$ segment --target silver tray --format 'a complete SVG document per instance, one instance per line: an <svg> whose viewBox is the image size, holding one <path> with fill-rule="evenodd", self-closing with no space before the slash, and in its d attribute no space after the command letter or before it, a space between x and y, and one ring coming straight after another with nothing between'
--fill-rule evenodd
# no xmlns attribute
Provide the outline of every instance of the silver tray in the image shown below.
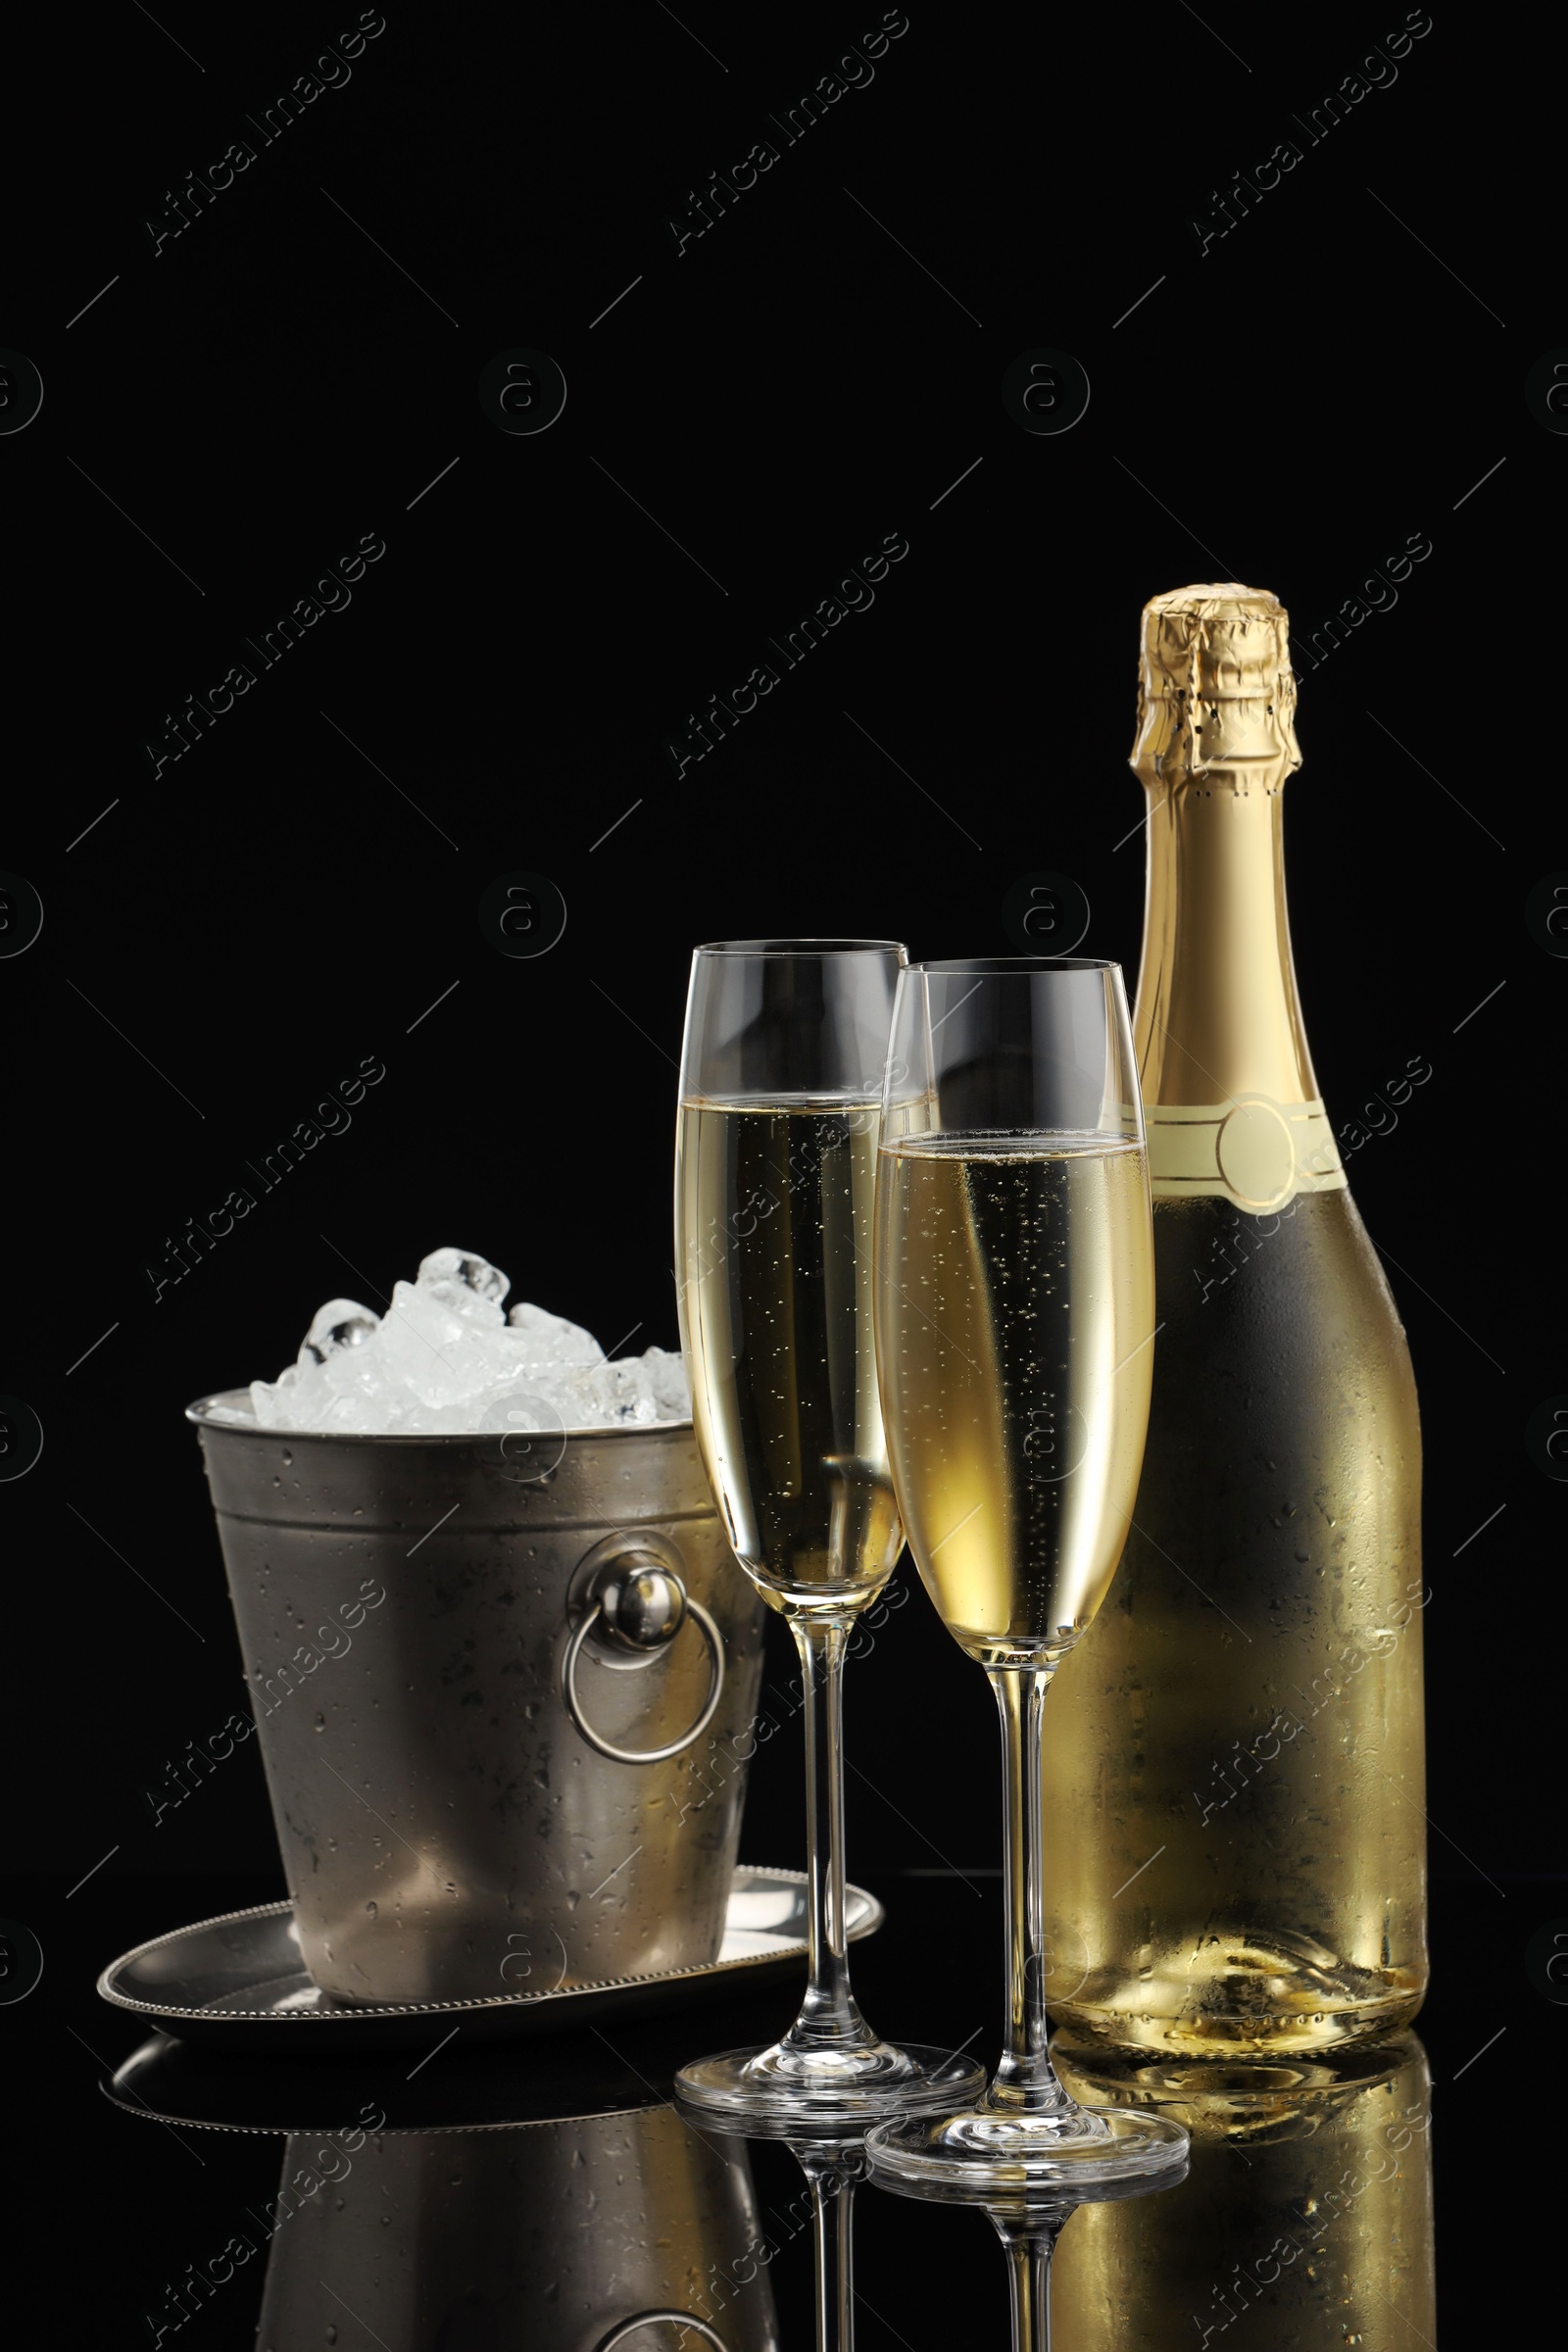
<svg viewBox="0 0 1568 2352"><path fill-rule="evenodd" d="M807 1951L807 1883L802 1873L740 1863L733 1874L721 1951L713 1963L640 1977L473 1998L382 2006L342 2002L317 1988L304 1968L291 1905L286 1900L199 1922L143 1943L108 1965L96 1986L103 2000L185 2040L278 2050L280 2034L292 2028L291 2050L428 2044L431 2020L459 2021L467 2042L594 2026L700 1997L736 1996L797 1970ZM872 1935L886 1918L881 1901L864 1889L846 1886L846 1929L852 1941Z"/></svg>

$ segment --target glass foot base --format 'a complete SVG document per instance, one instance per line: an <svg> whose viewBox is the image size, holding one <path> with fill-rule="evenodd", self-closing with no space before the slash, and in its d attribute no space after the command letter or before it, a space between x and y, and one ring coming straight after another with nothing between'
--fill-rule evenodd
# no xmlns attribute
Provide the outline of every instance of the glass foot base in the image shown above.
<svg viewBox="0 0 1568 2352"><path fill-rule="evenodd" d="M984 2070L971 2059L921 2044L900 2049L881 2042L842 2050L802 2046L786 2039L762 2049L733 2051L696 2061L682 2068L674 2079L677 2096L694 2107L735 2116L802 2122L886 2119L938 2107L947 2110L977 2094L984 2084Z"/></svg>
<svg viewBox="0 0 1568 2352"><path fill-rule="evenodd" d="M1057 2114L1030 2116L979 2107L939 2116L913 2116L881 2124L868 2135L866 2146L870 2178L886 2187L911 2196L976 2203L1044 2199L1095 2201L1127 2196L1174 2183L1187 2170L1189 2135L1171 2120L1142 2111L1070 2107Z"/></svg>

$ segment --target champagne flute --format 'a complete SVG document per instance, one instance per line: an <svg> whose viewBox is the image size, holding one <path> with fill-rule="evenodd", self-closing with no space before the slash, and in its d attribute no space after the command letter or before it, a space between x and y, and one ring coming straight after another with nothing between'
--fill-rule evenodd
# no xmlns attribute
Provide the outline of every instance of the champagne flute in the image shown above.
<svg viewBox="0 0 1568 2352"><path fill-rule="evenodd" d="M955 1641L988 1672L1003 1721L1006 1829L1006 2048L980 2103L879 2126L867 2138L873 2178L947 2190L1103 2196L1106 2182L1153 2180L1186 2165L1187 2137L1177 2126L1142 2112L1079 2108L1051 2067L1045 2000L1041 1714L1054 1670L1099 1611L1119 1558L1137 1490L1148 1418L1153 1336L1152 1237L1143 1117L1120 967L1085 959L994 958L914 966L900 975L887 1069L875 1209L876 1355L894 1489L919 1575Z"/></svg>
<svg viewBox="0 0 1568 2352"><path fill-rule="evenodd" d="M842 1668L855 1618L877 1598L903 1547L878 1401L872 1325L872 1218L881 1089L895 983L906 957L898 943L845 940L717 942L694 954L681 1078L675 1214L681 1330L699 1449L733 1550L765 1598L789 1623L800 1653L805 1691L809 1902L808 1980L802 2014L778 2043L693 2062L676 2079L683 2097L700 2107L752 2114L881 2114L968 2095L984 2079L972 2062L932 2048L899 2049L880 2040L861 2017L851 1990L844 1913Z"/></svg>

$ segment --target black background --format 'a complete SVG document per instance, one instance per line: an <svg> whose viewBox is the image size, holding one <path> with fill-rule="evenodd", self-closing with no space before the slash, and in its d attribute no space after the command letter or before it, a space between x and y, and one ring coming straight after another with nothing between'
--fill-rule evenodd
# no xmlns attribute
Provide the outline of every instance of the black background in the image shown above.
<svg viewBox="0 0 1568 2352"><path fill-rule="evenodd" d="M0 2029L84 2152L105 2247L100 2340L134 2340L141 2307L111 2168L149 2160L95 2109L93 2064L130 2046L89 1984L110 1954L166 1926L283 1889L254 1750L154 1829L145 1789L240 1701L240 1668L187 1399L288 1362L318 1300L389 1289L443 1242L483 1251L527 1295L613 1339L675 1346L667 1200L674 1067L692 942L725 934L891 932L916 956L1005 951L1003 899L1032 869L1072 876L1093 909L1084 951L1136 964L1143 882L1130 745L1138 608L1159 589L1226 576L1273 588L1304 636L1417 534L1433 551L1302 684L1288 833L1297 963L1322 1091L1337 1124L1416 1054L1434 1077L1349 1172L1405 1319L1424 1406L1436 1992L1426 2020L1440 2082L1507 2028L1438 2108L1445 2326L1491 2309L1482 2271L1527 2223L1496 2191L1496 2157L1550 2169L1526 2116L1562 2089L1562 2017L1525 1977L1529 1936L1568 1906L1553 1792L1561 1496L1525 1454L1529 1411L1561 1387L1550 1196L1564 968L1526 935L1525 897L1565 860L1548 724L1556 667L1541 605L1567 447L1526 411L1526 369L1564 338L1544 157L1561 51L1442 9L1385 85L1314 146L1295 124L1403 13L926 11L797 145L769 125L880 14L701 15L652 6L542 16L392 9L340 86L268 145L249 124L355 12L110 13L19 35L6 104L7 267L0 338L42 371L43 410L1 448L14 612L6 865L41 893L43 933L0 973L10 1085L8 1309L0 1384L42 1418L41 1461L6 1487L10 1911L42 1939L45 1983ZM991 1996L995 1952L902 1874L997 1862L991 1700L916 1594L850 1682L852 1870L891 1902L879 1978L905 2034L945 1965ZM797 670L682 773L666 747L890 533L909 552ZM299 1168L160 1297L169 1245L368 1057L386 1073ZM479 932L480 893L514 868L548 875L567 902L565 935L539 960L505 959ZM558 361L569 397L546 434L504 435L479 408L480 369L519 344ZM1002 406L1003 370L1037 345L1072 353L1093 390L1066 435L1024 434ZM754 1769L744 1852L788 1863L801 1849L797 1751L778 1740ZM386 551L273 668L246 649L368 533ZM1201 256L1190 220L1288 135L1301 163ZM780 160L680 255L665 221L762 136ZM155 255L145 221L239 137L257 160ZM170 718L243 661L256 685L161 769ZM900 1930L901 1890L962 1950Z"/></svg>

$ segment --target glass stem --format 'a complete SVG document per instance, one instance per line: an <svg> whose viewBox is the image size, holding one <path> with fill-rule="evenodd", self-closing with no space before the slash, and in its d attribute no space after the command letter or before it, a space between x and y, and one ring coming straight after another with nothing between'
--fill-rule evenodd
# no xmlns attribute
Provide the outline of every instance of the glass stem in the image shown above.
<svg viewBox="0 0 1568 2352"><path fill-rule="evenodd" d="M814 2049L867 2047L876 2039L858 2010L850 1985L845 1911L842 1678L849 1632L844 1624L797 1620L791 1623L802 1664L806 1703L807 1836L809 1889L808 1981L803 2008L787 2038L793 2045Z"/></svg>
<svg viewBox="0 0 1568 2352"><path fill-rule="evenodd" d="M1001 1712L1004 1741L1005 1829L1006 2046L984 2103L990 2108L1030 2115L1070 2111L1073 2104L1054 2073L1048 2052L1049 2025L1045 2004L1044 1860L1042 1713L1054 1668L999 1668L988 1671Z"/></svg>
<svg viewBox="0 0 1568 2352"><path fill-rule="evenodd" d="M804 2157L800 2158L811 2186L813 2213L816 2352L854 2352L853 2204L856 2179L854 2165L832 2159L817 2165Z"/></svg>
<svg viewBox="0 0 1568 2352"><path fill-rule="evenodd" d="M1008 2257L1013 2352L1050 2352L1051 2331L1049 2272L1060 2223L1020 2227L992 2216Z"/></svg>

